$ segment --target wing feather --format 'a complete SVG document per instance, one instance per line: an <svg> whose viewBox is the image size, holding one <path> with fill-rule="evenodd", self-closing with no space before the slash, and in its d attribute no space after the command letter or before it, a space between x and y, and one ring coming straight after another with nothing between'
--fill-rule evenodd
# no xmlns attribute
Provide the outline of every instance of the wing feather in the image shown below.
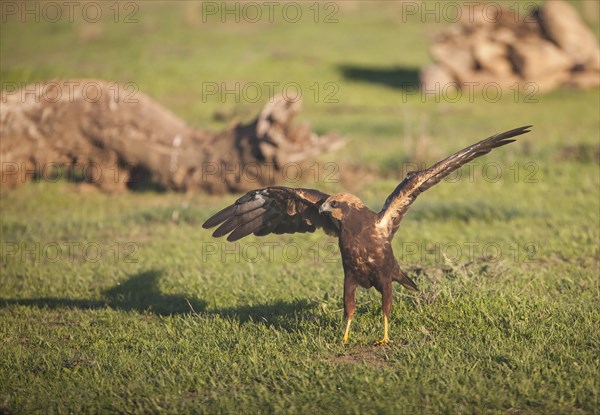
<svg viewBox="0 0 600 415"><path fill-rule="evenodd" d="M247 222L246 222L235 228L227 238L228 242L233 242L238 240L246 236L259 230L263 227L269 216L273 216L277 213L272 211L265 211L264 213Z"/></svg>
<svg viewBox="0 0 600 415"><path fill-rule="evenodd" d="M262 228L254 232L255 237L256 236L264 236L274 232L274 231L279 224L283 219L282 217L278 215L274 215L274 218L267 221Z"/></svg>
<svg viewBox="0 0 600 415"><path fill-rule="evenodd" d="M529 132L530 126L525 126L491 136L460 151L437 163L428 169L409 173L387 199L382 209L378 214L378 226L387 229L391 237L396 232L403 217L418 195L438 183L445 177L465 164L474 159L488 153L493 149L517 141L513 137Z"/></svg>
<svg viewBox="0 0 600 415"><path fill-rule="evenodd" d="M262 208L258 208L244 213L235 215L231 217L221 224L214 232L212 236L215 237L220 237L229 233L235 229L248 223L254 221L258 217L264 215L267 211L267 209Z"/></svg>
<svg viewBox="0 0 600 415"><path fill-rule="evenodd" d="M214 238L229 234L228 241L235 241L251 234L262 236L272 233L280 234L284 233L313 232L318 228L322 228L329 234L338 235L338 227L332 218L319 213L319 207L330 195L313 189L291 188L279 186L274 186L252 191L243 196L232 205L221 210L206 221L202 226L207 229L220 225L213 233Z"/></svg>
<svg viewBox="0 0 600 415"><path fill-rule="evenodd" d="M258 199L246 198L247 194L244 197L240 198L236 204L230 205L214 215L202 225L205 228L211 228L217 225L227 219L233 216L240 215L258 208L262 206L266 202L262 199Z"/></svg>

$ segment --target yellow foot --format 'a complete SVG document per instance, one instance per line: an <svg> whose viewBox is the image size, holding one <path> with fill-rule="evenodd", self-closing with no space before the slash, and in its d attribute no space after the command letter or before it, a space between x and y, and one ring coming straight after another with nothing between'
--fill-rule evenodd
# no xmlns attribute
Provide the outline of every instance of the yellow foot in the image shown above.
<svg viewBox="0 0 600 415"><path fill-rule="evenodd" d="M384 315L384 334L383 339L380 340L374 343L374 345L379 346L388 344L390 341L388 333L388 320L387 316Z"/></svg>
<svg viewBox="0 0 600 415"><path fill-rule="evenodd" d="M389 344L390 342L389 338L385 337L384 338L378 341L374 342L375 347L376 346L380 346Z"/></svg>
<svg viewBox="0 0 600 415"><path fill-rule="evenodd" d="M345 332L342 340L343 344L348 344L349 340L350 325L352 320L353 319L348 319Z"/></svg>

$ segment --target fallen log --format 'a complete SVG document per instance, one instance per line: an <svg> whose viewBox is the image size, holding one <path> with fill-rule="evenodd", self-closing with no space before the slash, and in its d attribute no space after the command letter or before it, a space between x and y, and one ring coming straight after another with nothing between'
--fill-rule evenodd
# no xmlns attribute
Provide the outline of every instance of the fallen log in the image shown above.
<svg viewBox="0 0 600 415"><path fill-rule="evenodd" d="M131 188L157 187L177 191L196 191L212 193L238 192L282 181L286 164L295 163L298 169L321 153L337 148L344 143L338 135L317 136L307 125L294 125L292 121L302 107L300 97L274 96L256 118L247 124L237 123L220 132L192 128L171 112L143 93L132 91L131 85L99 80L44 81L38 85L3 91L1 103L0 134L1 182L4 187L14 187L28 181L38 179L53 180L67 172L68 178L91 183L108 192L119 192Z"/></svg>

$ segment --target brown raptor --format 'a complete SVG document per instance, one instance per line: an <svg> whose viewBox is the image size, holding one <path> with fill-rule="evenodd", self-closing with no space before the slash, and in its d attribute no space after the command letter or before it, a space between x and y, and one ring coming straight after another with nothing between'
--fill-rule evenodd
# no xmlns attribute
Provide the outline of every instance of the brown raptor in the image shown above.
<svg viewBox="0 0 600 415"><path fill-rule="evenodd" d="M530 125L494 135L460 151L424 170L410 172L387 199L381 211L375 212L366 207L356 196L346 193L329 195L317 190L276 186L251 191L229 206L214 215L203 224L204 229L220 225L213 233L214 238L228 234L227 241L235 241L250 234L261 236L273 233L277 234L303 232L313 232L318 228L323 228L326 233L338 237L344 272L344 309L347 322L343 340L347 343L351 323L355 310L355 292L358 285L367 288L374 287L382 294L382 308L384 319L384 334L380 344L389 342L388 321L392 304L392 280L411 290L417 290L417 286L400 267L393 254L391 242L406 212L419 195L468 162L489 152L494 148L513 142L513 137L529 132Z"/></svg>

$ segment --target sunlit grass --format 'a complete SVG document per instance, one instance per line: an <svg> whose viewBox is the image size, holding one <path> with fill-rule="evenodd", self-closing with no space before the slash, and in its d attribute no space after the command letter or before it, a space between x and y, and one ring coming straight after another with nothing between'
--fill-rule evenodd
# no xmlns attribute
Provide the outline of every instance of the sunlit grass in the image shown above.
<svg viewBox="0 0 600 415"><path fill-rule="evenodd" d="M391 323L392 346L379 349L370 345L381 336L380 296L373 290L359 292L357 313L349 346L341 345L342 269L335 241L321 233L247 238L236 245L213 239L200 223L236 197L144 192L108 195L69 183L32 183L2 194L0 286L0 412L13 413L134 413L167 412L202 413L523 413L596 413L598 401L600 195L598 91L557 91L527 103L508 95L494 104L480 97L450 103L416 95L381 81L381 71L412 70L427 62L428 36L438 25L401 21L398 3L340 5L337 24L317 24L306 18L291 29L286 23L224 24L198 16L200 4L140 3L137 24L113 24L104 20L99 31L85 29L83 24L21 24L12 20L1 26L2 82L33 82L56 77L101 78L134 83L194 126L220 129L230 122L213 118L216 110L250 119L267 100L252 103L229 96L203 96L203 82L297 83L306 94L301 120L308 120L318 132L337 130L347 138L346 148L320 157L319 161L340 163L332 183L286 183L340 191L349 186L373 209L378 209L399 180L404 165L416 157L425 165L495 132L533 123L533 132L481 159L459 182L445 181L423 195L408 214L393 244L397 256L422 290L416 295L397 287ZM309 88L316 83L336 82L338 104L314 100ZM376 79L351 77L343 67L376 72ZM372 177L347 176L355 164L371 169ZM500 179L483 169L492 163L501 171Z"/></svg>

